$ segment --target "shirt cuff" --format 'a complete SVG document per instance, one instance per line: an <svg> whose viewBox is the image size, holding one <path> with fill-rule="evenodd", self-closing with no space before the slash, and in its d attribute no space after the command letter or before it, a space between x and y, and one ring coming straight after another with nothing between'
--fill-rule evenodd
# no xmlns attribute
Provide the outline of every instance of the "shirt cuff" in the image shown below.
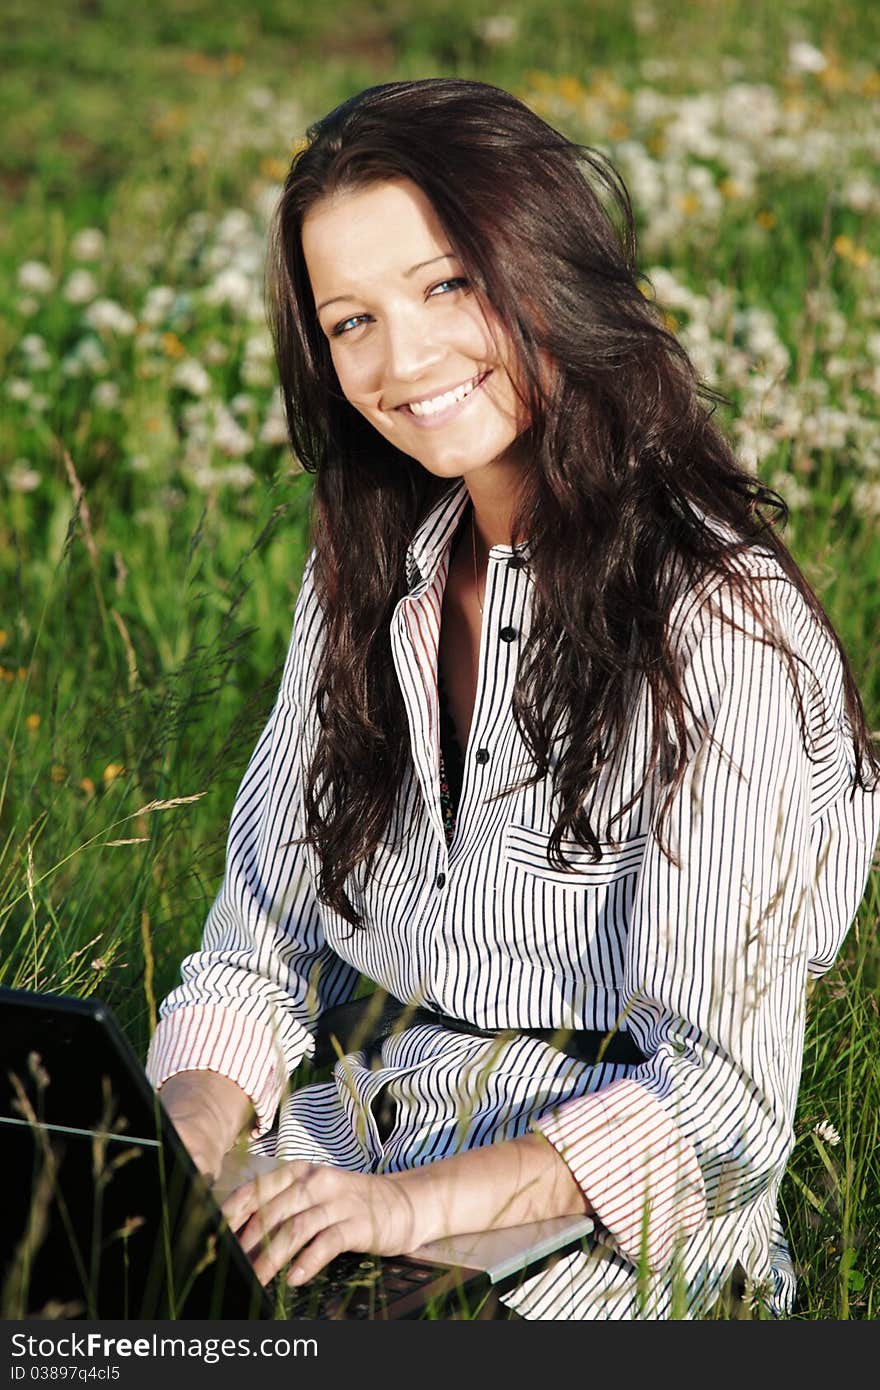
<svg viewBox="0 0 880 1390"><path fill-rule="evenodd" d="M171 1076L183 1071L204 1070L215 1072L233 1081L249 1096L257 1121L250 1137L259 1137L271 1127L287 1078L287 1072L282 1052L271 1029L262 1023L227 1007L216 1005L180 1006L160 1020L150 1045L146 1063L146 1074L156 1090Z"/></svg>
<svg viewBox="0 0 880 1390"><path fill-rule="evenodd" d="M705 1186L695 1150L647 1090L636 1081L624 1078L595 1093L570 1100L532 1123L531 1128L543 1134L563 1158L603 1226L612 1236L620 1253L634 1265L644 1261L652 1271L662 1268L673 1254L677 1241L704 1226L707 1213Z"/></svg>

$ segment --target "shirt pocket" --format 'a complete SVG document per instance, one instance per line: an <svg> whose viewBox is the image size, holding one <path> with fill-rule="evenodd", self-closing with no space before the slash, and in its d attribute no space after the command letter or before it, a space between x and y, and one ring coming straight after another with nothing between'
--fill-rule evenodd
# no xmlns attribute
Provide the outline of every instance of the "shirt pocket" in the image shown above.
<svg viewBox="0 0 880 1390"><path fill-rule="evenodd" d="M642 864L648 839L647 832L632 836L621 842L600 842L601 859L594 862L591 852L574 839L563 837L560 848L565 858L573 867L569 870L553 867L548 861L549 832L533 826L510 822L505 830L503 854L507 865L553 886L578 890L606 887L620 879L638 872Z"/></svg>

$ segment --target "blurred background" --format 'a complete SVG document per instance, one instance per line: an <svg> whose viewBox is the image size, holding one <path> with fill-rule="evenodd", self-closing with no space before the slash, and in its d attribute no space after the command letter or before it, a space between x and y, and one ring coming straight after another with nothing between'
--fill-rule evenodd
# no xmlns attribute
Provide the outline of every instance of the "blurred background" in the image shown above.
<svg viewBox="0 0 880 1390"><path fill-rule="evenodd" d="M159 998L175 983L180 957L195 944L222 870L226 824L235 788L275 691L304 559L310 482L286 447L261 293L266 227L289 162L309 122L363 86L402 77L469 75L509 88L570 137L603 149L620 168L632 194L652 290L705 380L730 398L718 411L742 458L783 494L792 510L787 539L845 639L874 728L880 727L880 184L880 7L870 0L555 0L378 0L374 3L238 0L41 0L2 0L0 312L0 981L31 988L101 993L143 1052ZM880 1254L878 946L876 873L855 933L813 1006L796 1154L785 1192L806 1272L805 1317L876 1316Z"/></svg>

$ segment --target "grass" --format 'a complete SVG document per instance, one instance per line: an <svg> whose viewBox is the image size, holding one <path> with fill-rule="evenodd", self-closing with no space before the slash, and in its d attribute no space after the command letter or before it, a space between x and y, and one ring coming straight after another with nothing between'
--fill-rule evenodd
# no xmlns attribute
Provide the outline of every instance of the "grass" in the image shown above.
<svg viewBox="0 0 880 1390"><path fill-rule="evenodd" d="M282 5L277 0L75 5L49 0L39 11L13 0L4 8L1 179L8 207L0 231L0 348L6 384L0 427L0 980L23 987L100 993L116 1009L137 1049L145 1051L155 1000L174 984L181 955L194 946L221 873L227 814L248 753L273 698L305 554L309 483L279 441L258 289L266 211L306 123L359 87L401 76L467 74L508 86L572 136L605 147L620 164L633 190L644 253L674 326L733 404L721 414L744 453L791 501L790 543L845 639L874 729L880 727L880 445L873 420L880 383L878 198L868 190L880 77L865 59L880 39L880 10L863 0L828 9L813 0L785 4L557 3L464 4ZM813 993L795 1150L781 1195L802 1275L798 1318L876 1318L880 1301L880 1022L878 1018L880 882L876 873L839 962ZM797 42L824 53L822 68L791 54ZM92 291L70 289L73 272L92 276Z"/></svg>

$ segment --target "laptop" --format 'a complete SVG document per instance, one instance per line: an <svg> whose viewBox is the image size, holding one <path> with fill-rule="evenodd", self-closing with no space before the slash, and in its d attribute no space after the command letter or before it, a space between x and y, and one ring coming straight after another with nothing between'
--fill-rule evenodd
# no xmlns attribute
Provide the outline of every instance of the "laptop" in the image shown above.
<svg viewBox="0 0 880 1390"><path fill-rule="evenodd" d="M0 1130L6 1193L0 1225L0 1315L4 1320L40 1316L95 1319L443 1318L490 1316L499 1296L529 1274L582 1245L593 1229L589 1217L563 1218L437 1242L406 1256L386 1257L348 1251L306 1286L290 1290L281 1277L264 1289L218 1206L230 1186L275 1162L256 1155L230 1156L216 1194L196 1168L110 1009L98 1000L0 988Z"/></svg>

